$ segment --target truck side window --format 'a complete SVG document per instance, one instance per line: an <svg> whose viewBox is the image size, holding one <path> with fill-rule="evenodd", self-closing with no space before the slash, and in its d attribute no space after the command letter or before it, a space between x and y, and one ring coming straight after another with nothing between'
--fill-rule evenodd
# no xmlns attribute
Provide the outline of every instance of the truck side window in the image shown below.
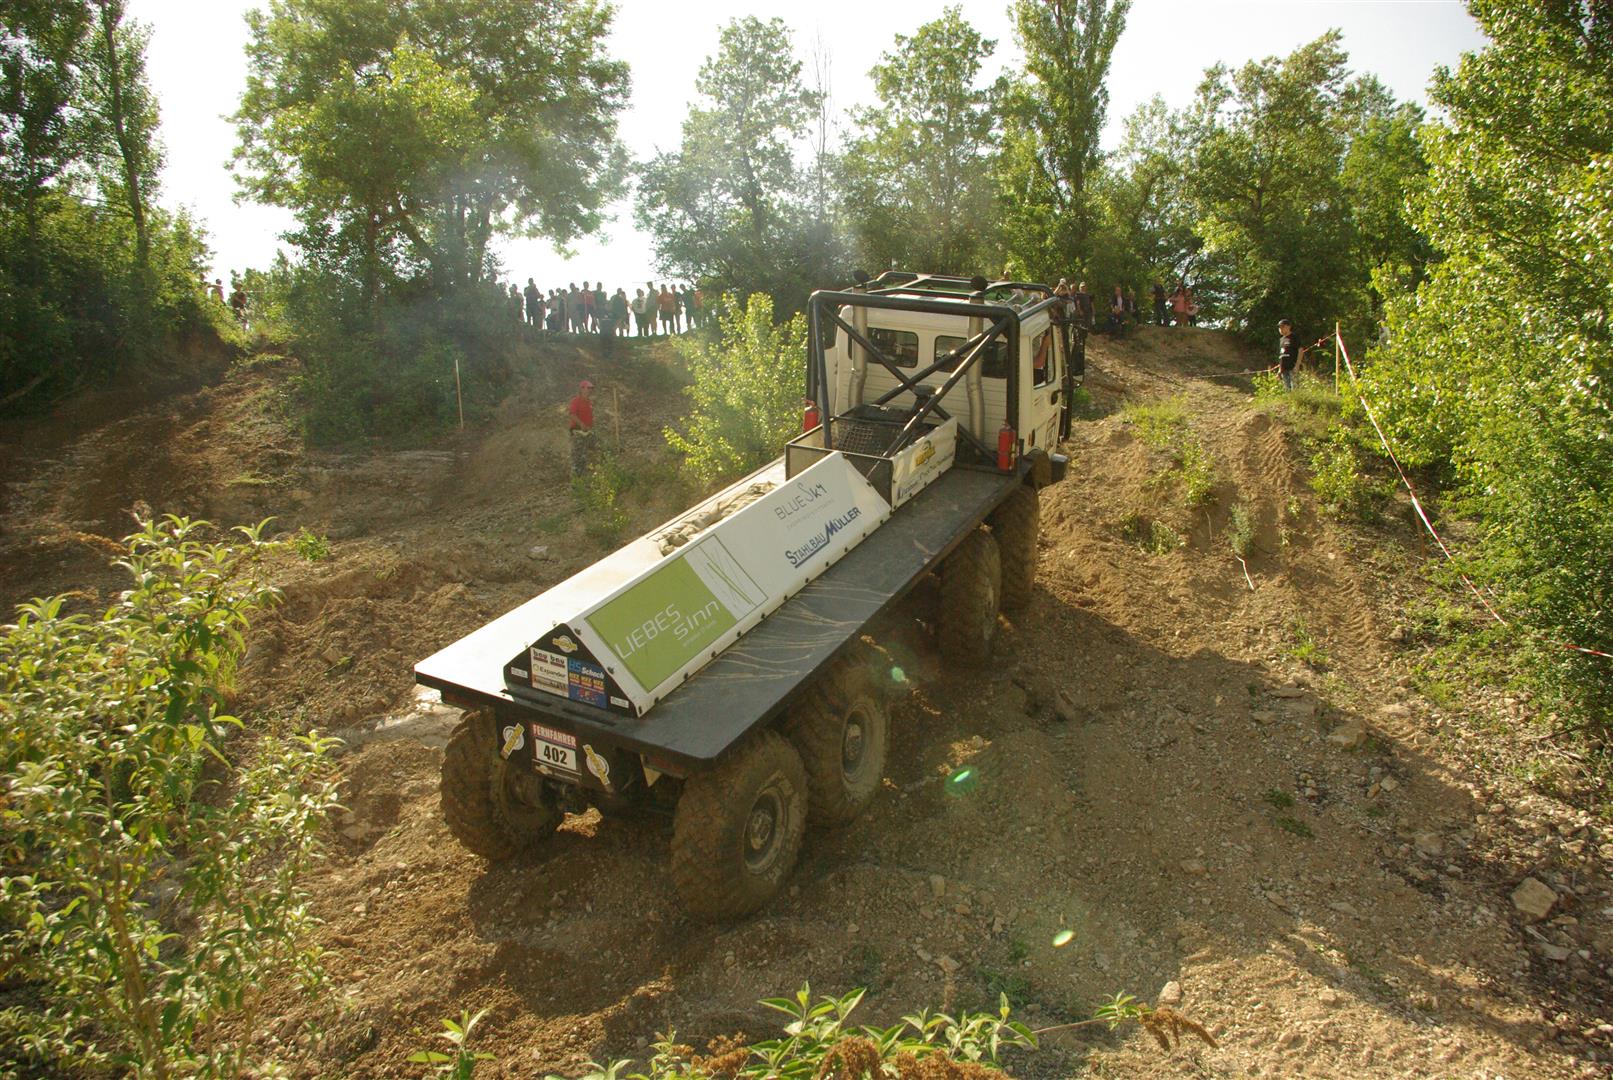
<svg viewBox="0 0 1613 1080"><path fill-rule="evenodd" d="M995 378L1006 378L1008 372L1007 349L1005 341L997 340L988 345L983 368L983 376ZM968 339L963 337L945 336L937 336L934 346L935 360L941 360L946 354L960 350L964 347ZM956 367L956 359L944 369L953 371Z"/></svg>
<svg viewBox="0 0 1613 1080"><path fill-rule="evenodd" d="M1052 333L1051 328L1036 338L1033 349L1033 386L1044 386L1051 378L1052 354Z"/></svg>
<svg viewBox="0 0 1613 1080"><path fill-rule="evenodd" d="M868 339L898 367L911 368L918 366L918 337L916 333L879 328L869 328Z"/></svg>

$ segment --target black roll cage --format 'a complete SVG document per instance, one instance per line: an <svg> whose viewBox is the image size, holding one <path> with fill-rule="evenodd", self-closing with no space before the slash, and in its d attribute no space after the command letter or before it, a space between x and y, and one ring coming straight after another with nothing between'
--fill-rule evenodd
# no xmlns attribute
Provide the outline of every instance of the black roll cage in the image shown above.
<svg viewBox="0 0 1613 1080"><path fill-rule="evenodd" d="M1017 434L1020 383L1019 340L1022 320L1059 302L1046 284L1005 281L992 282L978 290L979 279L889 271L853 290L821 290L811 293L808 306L807 398L814 402L824 430L824 446L833 448L833 424L836 418L830 412L824 328L837 327L895 378L899 384L872 404L882 407L905 391L913 393L920 404L889 449L892 453L912 441L932 411L944 421L951 416L939 403L964 378L972 366L983 363L989 344L1003 338L1012 361L1008 366L1007 423ZM991 320L989 327L909 377L887 354L840 316L841 307L899 311ZM1043 298L1022 311L1007 305L986 303L986 295L1001 288L1040 293ZM956 365L938 390L927 398L920 391L920 382L956 361ZM964 424L957 430L988 461L996 461L996 450L987 446ZM928 288L933 283L954 288ZM971 291L962 294L956 286L963 286Z"/></svg>

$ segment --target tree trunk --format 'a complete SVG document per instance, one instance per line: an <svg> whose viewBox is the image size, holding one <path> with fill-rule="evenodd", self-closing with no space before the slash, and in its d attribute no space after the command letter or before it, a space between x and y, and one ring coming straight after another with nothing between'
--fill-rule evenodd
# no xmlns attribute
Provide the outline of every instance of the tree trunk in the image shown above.
<svg viewBox="0 0 1613 1080"><path fill-rule="evenodd" d="M124 14L122 0L97 0L107 69L110 121L121 159L126 187L126 196L135 232L137 266L143 278L150 269L150 244L140 174L141 149L129 129L124 107L121 64L116 33Z"/></svg>

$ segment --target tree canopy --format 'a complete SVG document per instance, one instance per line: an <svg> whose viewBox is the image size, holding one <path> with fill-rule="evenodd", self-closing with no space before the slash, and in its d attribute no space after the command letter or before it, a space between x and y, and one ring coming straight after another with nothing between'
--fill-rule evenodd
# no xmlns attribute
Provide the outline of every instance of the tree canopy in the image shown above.
<svg viewBox="0 0 1613 1080"><path fill-rule="evenodd" d="M294 209L303 223L302 244L347 251L374 296L385 274L412 278L424 271L439 292L484 279L491 269L489 244L498 235L542 235L561 245L598 227L602 209L621 189L626 156L616 139L617 118L629 91L627 66L602 51L614 9L596 0L272 0L267 10L250 13L249 80L236 117L241 140L235 159L244 195Z"/></svg>

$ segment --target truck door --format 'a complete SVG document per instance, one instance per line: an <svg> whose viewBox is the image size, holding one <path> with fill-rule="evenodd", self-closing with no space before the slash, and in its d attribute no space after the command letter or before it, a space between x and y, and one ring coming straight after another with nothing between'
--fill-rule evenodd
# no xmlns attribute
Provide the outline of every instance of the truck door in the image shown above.
<svg viewBox="0 0 1613 1080"><path fill-rule="evenodd" d="M1060 403L1064 396L1062 392L1062 358L1056 328L1050 325L1032 339L1029 409L1021 418L1026 449L1039 448L1051 454L1061 435Z"/></svg>

